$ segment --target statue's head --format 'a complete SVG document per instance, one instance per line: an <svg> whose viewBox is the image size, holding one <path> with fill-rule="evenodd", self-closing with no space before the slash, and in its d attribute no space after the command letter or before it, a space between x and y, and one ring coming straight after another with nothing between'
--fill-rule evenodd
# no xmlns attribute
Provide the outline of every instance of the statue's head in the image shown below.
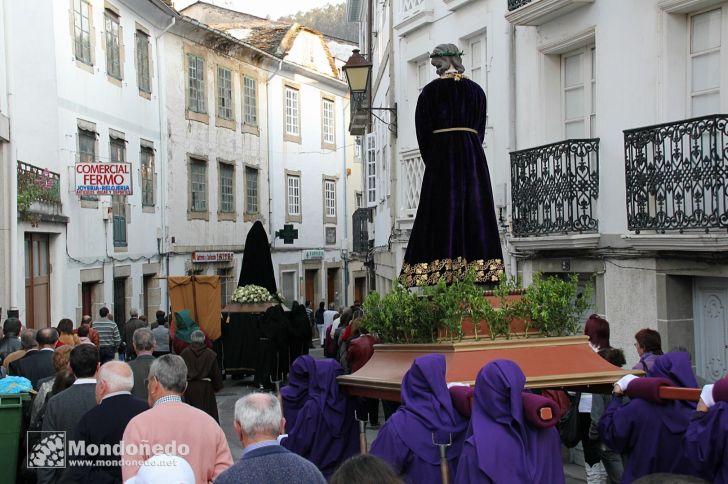
<svg viewBox="0 0 728 484"><path fill-rule="evenodd" d="M442 75L450 69L454 69L461 74L465 71L461 57L463 53L455 44L438 44L430 55L431 63L436 69L437 75Z"/></svg>

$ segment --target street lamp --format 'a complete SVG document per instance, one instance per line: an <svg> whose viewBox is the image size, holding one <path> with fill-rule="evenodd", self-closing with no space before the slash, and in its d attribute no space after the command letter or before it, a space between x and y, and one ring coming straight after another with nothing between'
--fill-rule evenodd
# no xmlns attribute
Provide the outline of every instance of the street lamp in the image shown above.
<svg viewBox="0 0 728 484"><path fill-rule="evenodd" d="M367 91L369 84L369 79L373 65L367 61L365 57L361 55L359 49L354 49L352 54L343 67L345 73L351 94L365 93Z"/></svg>
<svg viewBox="0 0 728 484"><path fill-rule="evenodd" d="M359 49L354 49L352 54L345 64L342 68L346 75L347 81L352 98L366 98L372 69L372 64L360 53ZM397 108L395 102L394 107L388 108L382 108L368 107L359 105L357 109L371 112L371 114L384 124L388 125L395 137L397 136ZM372 112L377 110L390 112L391 116L391 122L384 120Z"/></svg>

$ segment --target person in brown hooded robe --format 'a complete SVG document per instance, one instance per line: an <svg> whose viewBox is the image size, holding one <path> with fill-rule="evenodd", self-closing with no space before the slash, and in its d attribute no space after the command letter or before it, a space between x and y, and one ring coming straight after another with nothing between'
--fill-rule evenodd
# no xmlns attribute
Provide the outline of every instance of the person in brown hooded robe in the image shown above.
<svg viewBox="0 0 728 484"><path fill-rule="evenodd" d="M196 330L191 333L191 343L180 355L183 359L187 367L187 387L183 396L185 402L207 413L219 422L218 412L215 393L223 388L222 376L218 366L216 353L205 346L205 336L202 331Z"/></svg>

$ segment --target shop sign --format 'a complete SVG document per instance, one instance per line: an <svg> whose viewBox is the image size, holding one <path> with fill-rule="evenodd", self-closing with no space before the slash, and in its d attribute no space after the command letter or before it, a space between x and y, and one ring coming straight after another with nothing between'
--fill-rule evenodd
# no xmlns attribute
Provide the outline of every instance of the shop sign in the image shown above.
<svg viewBox="0 0 728 484"><path fill-rule="evenodd" d="M322 260L324 257L324 250L316 249L318 250L307 250L303 251L303 260Z"/></svg>
<svg viewBox="0 0 728 484"><path fill-rule="evenodd" d="M202 263L225 262L229 262L233 261L234 253L226 251L224 252L206 252L196 251L192 253L192 263Z"/></svg>
<svg viewBox="0 0 728 484"><path fill-rule="evenodd" d="M116 195L132 195L131 170L131 163L103 163L76 163L74 168L75 178L76 194L83 196Z"/></svg>

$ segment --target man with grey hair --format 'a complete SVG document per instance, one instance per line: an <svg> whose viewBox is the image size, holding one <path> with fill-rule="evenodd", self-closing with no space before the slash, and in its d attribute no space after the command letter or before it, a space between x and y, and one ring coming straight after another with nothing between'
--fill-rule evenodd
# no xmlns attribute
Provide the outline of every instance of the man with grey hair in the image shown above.
<svg viewBox="0 0 728 484"><path fill-rule="evenodd" d="M213 480L232 464L232 459L225 435L215 420L204 412L182 402L182 396L187 386L187 368L182 357L175 355L164 355L154 361L151 366L147 380L148 390L148 401L152 408L134 417L127 426L123 436L122 476L124 483L136 475L142 463L158 452L172 453L183 457L192 467L198 484L206 484Z"/></svg>
<svg viewBox="0 0 728 484"><path fill-rule="evenodd" d="M84 441L87 447L91 444L99 445L99 449L112 448L120 443L126 427L131 419L149 409L148 403L130 394L134 381L132 371L129 365L120 361L110 361L101 366L97 372L95 394L98 405L87 412L75 427L72 439L76 441ZM71 482L121 482L121 463L112 466L106 465L113 458L120 460L120 455L72 455L81 465L69 467L64 476L64 480Z"/></svg>
<svg viewBox="0 0 728 484"><path fill-rule="evenodd" d="M21 359L28 351L37 350L38 344L35 337L36 333L34 329L26 329L21 333L20 340L20 349L7 355L4 359L2 364L7 375L9 372L9 367L12 362Z"/></svg>
<svg viewBox="0 0 728 484"><path fill-rule="evenodd" d="M218 412L215 394L223 388L223 380L217 361L217 354L205 346L205 334L199 330L195 330L190 334L191 344L180 353L187 367L187 379L188 385L184 395L185 402L204 411L219 422Z"/></svg>
<svg viewBox="0 0 728 484"><path fill-rule="evenodd" d="M284 431L285 423L279 401L274 395L266 393L251 393L236 401L235 412L234 429L244 449L240 460L216 479L215 484L232 484L242 482L279 483L324 484L326 480L319 470L311 462L279 445L277 438Z"/></svg>
<svg viewBox="0 0 728 484"><path fill-rule="evenodd" d="M130 311L130 318L126 323L124 329L124 343L126 356L126 360L130 361L138 357L133 349L133 338L135 331L141 328L148 327L147 323L139 318L139 311L133 307Z"/></svg>
<svg viewBox="0 0 728 484"><path fill-rule="evenodd" d="M132 340L133 349L137 357L128 363L131 368L134 376L134 382L131 394L145 401L148 399L146 380L151 366L155 359L153 355L156 345L156 341L152 332L149 328L144 327L135 330Z"/></svg>

